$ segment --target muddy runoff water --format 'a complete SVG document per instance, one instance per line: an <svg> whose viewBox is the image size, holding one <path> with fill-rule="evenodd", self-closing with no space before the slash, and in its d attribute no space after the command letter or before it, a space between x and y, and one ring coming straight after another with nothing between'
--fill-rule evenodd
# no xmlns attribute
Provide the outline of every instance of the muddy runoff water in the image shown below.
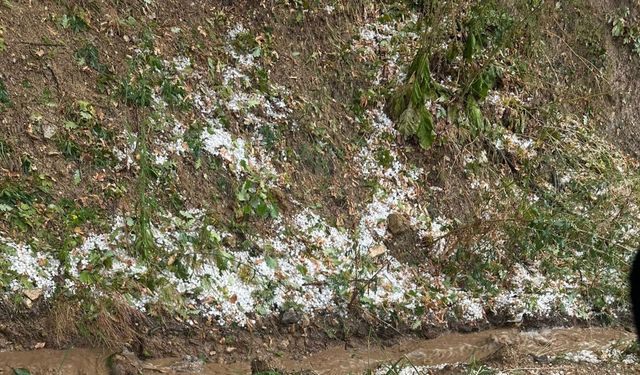
<svg viewBox="0 0 640 375"><path fill-rule="evenodd" d="M312 371L317 374L358 374L384 363L394 362L405 357L414 365L419 366L466 362L485 359L506 346L515 346L521 353L539 356L556 356L566 353L587 350L599 351L614 341L631 343L634 335L621 329L603 328L568 328L523 332L512 330L493 330L467 334L446 334L431 340L404 339L394 346L384 348L373 344L345 349L344 345L337 345L299 359L293 359L285 357L278 359L278 367L286 371ZM83 349L55 350L41 349L32 351L0 353L0 374L14 374L15 368L24 368L34 375L44 374L77 375L110 374L107 364L108 353L95 350ZM227 364L196 364L187 362L183 359L166 358L134 363L136 370L143 374L251 374L251 362Z"/></svg>

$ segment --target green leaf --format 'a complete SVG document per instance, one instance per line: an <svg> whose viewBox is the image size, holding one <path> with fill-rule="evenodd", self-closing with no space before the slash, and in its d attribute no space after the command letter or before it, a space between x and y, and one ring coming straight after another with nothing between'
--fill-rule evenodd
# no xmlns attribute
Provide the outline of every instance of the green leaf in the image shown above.
<svg viewBox="0 0 640 375"><path fill-rule="evenodd" d="M69 23L70 21L69 17L65 14L64 14L61 20L61 26L66 29L67 28L69 27Z"/></svg>
<svg viewBox="0 0 640 375"><path fill-rule="evenodd" d="M31 375L31 373L28 369L22 368L14 368L14 375Z"/></svg>
<svg viewBox="0 0 640 375"><path fill-rule="evenodd" d="M477 133L481 133L484 129L484 117L481 110L478 105L475 99L469 98L467 105L467 113L472 129Z"/></svg>
<svg viewBox="0 0 640 375"><path fill-rule="evenodd" d="M220 270L227 270L228 268L228 262L232 257L227 253L223 250L216 250L214 254L216 265Z"/></svg>
<svg viewBox="0 0 640 375"><path fill-rule="evenodd" d="M71 130L76 129L78 127L76 123L72 121L65 121L64 126L66 129Z"/></svg>
<svg viewBox="0 0 640 375"><path fill-rule="evenodd" d="M390 116L393 121L398 121L404 112L410 104L408 99L409 93L408 94L409 89L408 85L403 85L395 92L393 94L388 105L388 111Z"/></svg>
<svg viewBox="0 0 640 375"><path fill-rule="evenodd" d="M265 261L268 267L272 269L278 268L277 267L277 260L271 257L267 256L265 257Z"/></svg>
<svg viewBox="0 0 640 375"><path fill-rule="evenodd" d="M263 316L268 314L269 312L269 310L263 305L258 305L256 308L256 313L259 315Z"/></svg>
<svg viewBox="0 0 640 375"><path fill-rule="evenodd" d="M416 134L418 138L420 146L424 149L429 149L435 139L435 133L433 129L433 120L430 112L426 110L422 110L420 114L421 119Z"/></svg>
<svg viewBox="0 0 640 375"><path fill-rule="evenodd" d="M269 204L269 213L270 217L274 219L278 217L279 212L277 206L273 204Z"/></svg>
<svg viewBox="0 0 640 375"><path fill-rule="evenodd" d="M255 209L256 213L258 216L263 218L268 216L269 214L269 208L267 204L263 201L261 201L257 206Z"/></svg>
<svg viewBox="0 0 640 375"><path fill-rule="evenodd" d="M7 212L13 210L13 207L6 204L0 203L0 212Z"/></svg>
<svg viewBox="0 0 640 375"><path fill-rule="evenodd" d="M612 35L612 36L617 37L621 36L623 34L624 26L624 19L620 18L618 18L613 22Z"/></svg>
<svg viewBox="0 0 640 375"><path fill-rule="evenodd" d="M93 283L93 278L90 272L86 271L82 271L79 275L79 280L84 284L89 284Z"/></svg>
<svg viewBox="0 0 640 375"><path fill-rule="evenodd" d="M414 106L419 106L424 103L424 93L422 88L421 85L416 82L414 82L412 89L412 93L411 100Z"/></svg>
<svg viewBox="0 0 640 375"><path fill-rule="evenodd" d="M485 98L488 94L489 90L493 88L495 84L496 80L498 76L498 72L495 66L492 66L482 72L474 81L471 86L471 89L476 99L481 100Z"/></svg>
<svg viewBox="0 0 640 375"><path fill-rule="evenodd" d="M476 48L476 39L475 35L472 33L469 35L465 44L465 48L463 54L463 55L465 59L470 61L472 58Z"/></svg>
<svg viewBox="0 0 640 375"><path fill-rule="evenodd" d="M398 124L398 130L403 136L407 137L415 135L418 130L419 120L419 115L414 108L414 107L411 103L405 110L400 117Z"/></svg>

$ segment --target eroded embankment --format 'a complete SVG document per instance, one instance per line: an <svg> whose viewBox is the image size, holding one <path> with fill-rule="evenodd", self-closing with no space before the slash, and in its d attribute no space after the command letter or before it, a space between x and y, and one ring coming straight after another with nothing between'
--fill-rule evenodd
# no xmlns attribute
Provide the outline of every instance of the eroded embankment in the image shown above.
<svg viewBox="0 0 640 375"><path fill-rule="evenodd" d="M570 328L523 332L512 330L492 330L469 334L446 334L432 340L404 339L394 346L382 347L373 340L369 346L363 345L348 348L336 345L302 358L293 358L286 354L281 354L281 359L263 358L259 361L225 364L203 363L194 358L174 359L170 358L158 359L141 362L123 355L117 355L117 360L110 360L110 353L95 350L75 349L60 351L43 349L33 351L0 353L0 370L4 373L11 373L12 369L21 368L27 369L33 374L109 374L109 368L115 365L117 373L127 373L125 368L135 369L144 374L164 373L243 374L249 373L261 363L262 368L287 372L310 371L319 374L335 374L358 373L377 368L385 374L385 365L392 364L404 359L414 373L427 373L467 363L492 359L491 365L500 367L499 352L507 350L516 353L519 358L534 358L549 369L557 363L579 365L623 366L631 373L640 370L637 359L633 354L627 354L623 351L633 341L633 334L620 329L610 328Z"/></svg>

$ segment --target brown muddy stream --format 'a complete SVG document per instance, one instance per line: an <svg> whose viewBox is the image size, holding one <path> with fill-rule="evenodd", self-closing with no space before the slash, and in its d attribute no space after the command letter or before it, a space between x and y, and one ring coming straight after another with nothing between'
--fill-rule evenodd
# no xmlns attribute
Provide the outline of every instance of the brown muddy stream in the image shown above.
<svg viewBox="0 0 640 375"><path fill-rule="evenodd" d="M467 362L474 358L480 360L494 353L505 345L517 346L520 352L541 356L545 355L556 356L564 353L588 350L598 351L614 341L629 342L633 341L633 335L621 329L603 328L571 328L567 329L553 329L530 332L519 332L515 330L493 330L468 334L447 334L431 340L405 339L395 346L382 348L374 345L346 349L342 346L335 346L298 360L283 358L279 360L282 368L288 371L310 370L318 374L359 374L382 363L394 362L405 357L418 366L450 363ZM99 351L83 349L73 349L62 351L43 349L33 351L0 353L0 374L14 374L13 368L27 368L33 375L48 374L81 375L109 374L106 364L107 354ZM139 363L137 367L144 374L250 374L250 362L223 365L219 364L206 364L195 371L186 369L179 359L166 358Z"/></svg>

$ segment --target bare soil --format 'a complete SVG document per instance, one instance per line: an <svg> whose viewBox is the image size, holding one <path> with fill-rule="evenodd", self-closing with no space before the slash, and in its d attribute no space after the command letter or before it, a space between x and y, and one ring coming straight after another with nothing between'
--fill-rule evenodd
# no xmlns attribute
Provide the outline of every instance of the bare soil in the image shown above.
<svg viewBox="0 0 640 375"><path fill-rule="evenodd" d="M342 345L332 345L316 353L301 357L295 356L286 351L269 358L256 356L253 361L219 361L220 363L202 363L197 357L167 358L140 361L130 354L118 354L114 356L111 352L84 349L54 350L45 349L29 351L0 353L0 368L5 374L16 368L26 368L33 374L107 374L111 365L111 373L124 374L134 370L145 374L163 373L168 374L248 374L261 363L263 367L287 373L342 374L352 373L358 374L386 363L394 363L403 358L423 373L451 374L465 371L461 363L467 363L471 361L511 373L517 371L524 374L555 373L559 371L565 374L591 374L597 372L605 374L633 374L640 371L640 363L626 364L620 362L576 363L555 358L564 354L587 350L596 353L603 350L613 343L617 343L617 347L623 347L633 341L633 334L620 329L610 328L570 328L523 332L512 330L492 330L469 334L446 334L432 340L404 338L394 345L386 346L374 341L349 347Z"/></svg>

